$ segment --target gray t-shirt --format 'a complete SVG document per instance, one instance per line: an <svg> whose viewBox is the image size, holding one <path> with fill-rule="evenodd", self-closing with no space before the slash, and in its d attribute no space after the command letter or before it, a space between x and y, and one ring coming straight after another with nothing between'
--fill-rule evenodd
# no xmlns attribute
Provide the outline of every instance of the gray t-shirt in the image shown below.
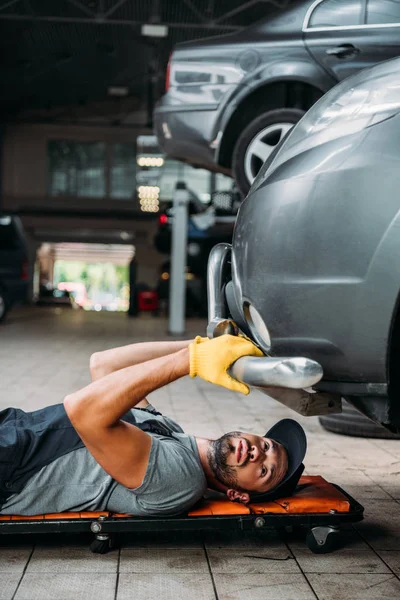
<svg viewBox="0 0 400 600"><path fill-rule="evenodd" d="M10 514L31 515L53 512L105 510L143 516L171 515L178 514L187 510L202 497L207 485L194 436L188 435L173 421L167 417L133 409L136 421L157 420L169 429L171 435L167 436L151 433L152 441L148 466L142 484L134 489L129 489L116 482L96 461L85 447L73 451L51 462L30 478L23 490L9 498L2 508L0 514Z"/></svg>

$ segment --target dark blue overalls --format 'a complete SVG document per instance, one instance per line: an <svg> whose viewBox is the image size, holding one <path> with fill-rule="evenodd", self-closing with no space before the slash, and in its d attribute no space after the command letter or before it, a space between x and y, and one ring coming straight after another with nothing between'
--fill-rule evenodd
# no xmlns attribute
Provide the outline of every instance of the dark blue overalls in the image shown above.
<svg viewBox="0 0 400 600"><path fill-rule="evenodd" d="M43 467L60 457L85 446L73 426L62 404L57 404L31 412L25 412L20 409L10 408L0 411L0 508L12 494L21 492L29 479ZM157 420L148 420L143 423L136 422L133 412L128 412L122 419L137 426L142 430L163 435L171 435L171 431ZM160 414L152 408L135 410L144 410L154 415Z"/></svg>

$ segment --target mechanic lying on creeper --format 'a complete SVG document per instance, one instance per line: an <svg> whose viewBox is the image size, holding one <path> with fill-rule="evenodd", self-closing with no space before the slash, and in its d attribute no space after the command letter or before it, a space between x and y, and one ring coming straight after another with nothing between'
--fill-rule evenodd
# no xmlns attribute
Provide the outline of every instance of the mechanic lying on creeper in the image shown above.
<svg viewBox="0 0 400 600"><path fill-rule="evenodd" d="M0 411L0 514L32 515L53 512L103 510L144 516L173 515L186 511L201 498L208 487L225 493L230 500L245 503L252 501L266 501L292 493L304 468L302 464L306 449L305 435L300 425L289 419L281 420L263 437L248 433L230 432L217 439L207 439L185 434L178 424L157 412L145 399L147 394L185 375L197 376L235 391L249 393L248 387L232 378L226 370L242 355L262 356L261 351L250 341L242 337L225 335L211 340L198 337L193 341L139 343L94 354L90 363L92 383L65 398L64 403L51 406L29 413L13 408ZM187 403L191 402L189 385Z"/></svg>

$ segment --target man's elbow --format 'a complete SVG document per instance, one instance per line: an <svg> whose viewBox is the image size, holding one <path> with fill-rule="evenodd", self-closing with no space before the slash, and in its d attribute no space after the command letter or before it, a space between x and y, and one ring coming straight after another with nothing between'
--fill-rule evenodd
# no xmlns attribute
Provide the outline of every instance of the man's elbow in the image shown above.
<svg viewBox="0 0 400 600"><path fill-rule="evenodd" d="M68 417L72 424L76 430L80 435L85 435L86 431L93 426L93 420L88 419L88 412L85 408L84 404L78 394L73 393L66 396L63 401L64 407Z"/></svg>
<svg viewBox="0 0 400 600"><path fill-rule="evenodd" d="M64 398L63 403L66 412L72 423L75 419L78 408L77 400L74 394L69 394Z"/></svg>

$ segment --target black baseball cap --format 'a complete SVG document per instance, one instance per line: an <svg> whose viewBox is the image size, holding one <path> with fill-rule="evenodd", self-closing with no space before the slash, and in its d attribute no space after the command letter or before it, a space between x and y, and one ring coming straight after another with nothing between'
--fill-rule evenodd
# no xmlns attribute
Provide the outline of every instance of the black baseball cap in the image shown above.
<svg viewBox="0 0 400 600"><path fill-rule="evenodd" d="M291 495L293 493L304 470L303 460L307 449L307 442L305 433L300 424L291 419L283 419L274 425L264 436L278 442L284 446L286 450L288 458L288 468L286 474L281 482L273 489L264 493L250 493L250 502L265 502Z"/></svg>

